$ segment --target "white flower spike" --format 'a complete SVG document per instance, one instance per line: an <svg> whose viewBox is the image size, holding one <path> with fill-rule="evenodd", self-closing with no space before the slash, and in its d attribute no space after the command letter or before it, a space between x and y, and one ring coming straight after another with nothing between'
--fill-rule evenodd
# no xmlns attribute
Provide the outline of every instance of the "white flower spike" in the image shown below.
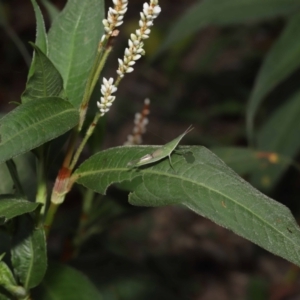
<svg viewBox="0 0 300 300"><path fill-rule="evenodd" d="M153 24L153 20L158 16L161 10L160 6L158 4L158 0L150 0L150 3L144 3L143 8L143 12L140 13L139 29L136 30L135 34L131 34L128 43L128 48L125 49L123 60L119 58L119 65L117 73L122 79L125 73L129 73L134 70L132 66L136 63L134 62L139 59L144 53L144 48L143 50L144 45L142 40L149 38L149 35L151 31L150 28Z"/></svg>
<svg viewBox="0 0 300 300"><path fill-rule="evenodd" d="M134 71L133 67L135 63L144 53L144 45L142 41L148 38L151 31L149 27L153 26L153 21L159 14L161 10L160 6L158 4L158 0L150 0L149 4L144 2L143 8L143 12L140 13L139 29L137 29L135 33L131 34L128 43L128 48L126 48L123 59L118 59L119 66L117 71L118 77L115 84L113 78L108 79L104 78L101 87L101 92L102 96L97 103L101 116L108 112L116 97L111 94L116 92L118 84L125 73L129 73ZM104 27L106 34L102 36L101 42L107 39L118 30L114 29L122 24L124 15L127 10L128 0L113 0L114 8L109 8L107 19L103 20Z"/></svg>
<svg viewBox="0 0 300 300"><path fill-rule="evenodd" d="M149 121L147 116L149 115L150 111L150 101L149 99L145 99L144 104L144 106L141 112L137 112L135 115L134 124L134 126L132 134L128 135L127 140L124 144L125 145L138 145L142 143L142 136L146 131L146 127Z"/></svg>

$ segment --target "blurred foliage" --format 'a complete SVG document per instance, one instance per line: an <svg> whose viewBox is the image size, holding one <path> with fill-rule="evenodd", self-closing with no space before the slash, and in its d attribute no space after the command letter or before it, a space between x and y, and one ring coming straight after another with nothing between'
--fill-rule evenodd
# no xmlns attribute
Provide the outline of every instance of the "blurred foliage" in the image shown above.
<svg viewBox="0 0 300 300"><path fill-rule="evenodd" d="M201 144L209 147L231 167L255 186L293 208L294 215L299 216L299 166L298 113L300 108L299 91L299 67L300 61L299 34L300 0L205 0L192 3L181 1L165 1L161 3L163 10L159 21L153 29L153 35L146 45L146 57L132 77L121 85L119 99L107 121L109 132L104 142L94 137L90 144L90 153L98 149L122 144L131 127L130 116L141 107L143 99L150 96L152 103L149 131L160 134L166 140L192 123L197 129L186 139L186 144ZM91 193L87 195L80 188L71 194L59 213L49 244L50 257L54 260L67 261L90 279L68 267L59 266L61 276L68 278L71 288L76 288L72 281L81 281L90 294L84 294L90 298L112 300L123 299L207 299L208 295L216 299L268 299L273 285L279 280L286 284L283 295L299 297L298 272L285 262L283 273L278 271L284 262L275 258L223 229L178 207L155 209L136 208L127 204L127 193L112 186L105 197ZM17 69L26 67L19 57L18 50L27 61L26 53L27 41L34 40L35 32L33 13L31 22L26 24L23 1L0 1L0 24L7 32L1 36L3 41L1 49L2 63L0 92L2 109L8 110L7 103L12 100L17 101L26 81L25 74L15 74ZM22 156L16 159L27 194L31 194L35 183L32 174L32 157ZM112 67L108 66L106 72L113 72L116 65L116 58L122 53L129 34L138 22L131 18L124 28L110 58ZM92 198L87 221L78 221L81 209L81 196ZM55 18L58 10L50 2L42 1L50 17L46 24ZM51 267L42 286L59 285L60 281L54 281ZM0 170L4 184L14 188L12 182L8 180L6 167L2 164ZM50 180L54 178L59 162L58 158L49 167ZM165 143L150 134L145 137L146 143ZM6 234L0 232L1 250L8 243ZM135 10L140 11L140 1L129 1ZM295 275L284 281L284 276L290 272ZM64 1L52 1L61 8ZM246 114L248 118L248 134L246 128ZM75 252L71 244L76 244L78 248ZM25 10L31 11L30 1ZM99 290L90 287L91 281ZM17 23L16 16L22 16ZM46 291L35 290L40 294Z"/></svg>

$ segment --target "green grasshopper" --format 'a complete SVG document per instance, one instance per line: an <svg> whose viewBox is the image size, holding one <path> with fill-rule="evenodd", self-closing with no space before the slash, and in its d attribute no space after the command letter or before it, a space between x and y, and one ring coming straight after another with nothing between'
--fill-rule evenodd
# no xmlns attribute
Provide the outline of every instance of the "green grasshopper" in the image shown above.
<svg viewBox="0 0 300 300"><path fill-rule="evenodd" d="M171 154L175 149L183 137L193 129L192 125L190 125L187 130L176 138L156 150L150 154L148 154L144 156L139 159L131 161L127 164L127 167L135 168L141 166L152 163L156 162L165 158L168 156L169 158L170 164L173 169L174 169L171 161Z"/></svg>

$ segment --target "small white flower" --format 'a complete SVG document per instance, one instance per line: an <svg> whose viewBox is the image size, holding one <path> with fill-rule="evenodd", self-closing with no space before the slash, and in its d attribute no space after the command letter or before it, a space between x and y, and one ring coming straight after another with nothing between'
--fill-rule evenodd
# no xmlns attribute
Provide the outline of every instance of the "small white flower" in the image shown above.
<svg viewBox="0 0 300 300"><path fill-rule="evenodd" d="M161 11L161 9L158 5L154 7L153 10L154 15L158 16Z"/></svg>
<svg viewBox="0 0 300 300"><path fill-rule="evenodd" d="M124 75L123 71L119 70L117 70L117 73L121 79L122 77L123 79Z"/></svg>
<svg viewBox="0 0 300 300"><path fill-rule="evenodd" d="M97 101L97 105L100 111L101 115L102 116L109 111L110 108L116 97L111 94L115 93L117 91L117 87L114 84L114 80L113 78L109 78L108 80L105 78L103 78L103 81L101 87L101 92L102 96L100 99L100 101Z"/></svg>
<svg viewBox="0 0 300 300"><path fill-rule="evenodd" d="M126 73L130 73L134 71L135 70L131 67L127 67L129 68L126 68Z"/></svg>
<svg viewBox="0 0 300 300"><path fill-rule="evenodd" d="M110 7L108 10L108 13L107 18L102 21L103 22L105 33L107 34L102 36L101 41L102 41L110 35L112 34L116 27L120 26L123 22L123 19L125 14L127 10L128 2L128 0L113 0L114 8Z"/></svg>

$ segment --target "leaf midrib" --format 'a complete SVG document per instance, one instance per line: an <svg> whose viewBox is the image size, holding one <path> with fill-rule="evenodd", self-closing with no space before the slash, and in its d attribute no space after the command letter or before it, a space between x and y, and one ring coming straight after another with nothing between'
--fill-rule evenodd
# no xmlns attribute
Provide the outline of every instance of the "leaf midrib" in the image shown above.
<svg viewBox="0 0 300 300"><path fill-rule="evenodd" d="M83 2L83 6L80 16L77 12L78 17L75 24L74 29L71 33L72 34L71 39L70 48L71 46L71 51L69 57L69 58L66 69L66 76L65 81L66 85L65 88L67 88L69 82L70 82L69 78L72 76L70 76L72 68L74 64L74 58L75 48L76 50L75 42L77 35L76 33L79 25L82 19L82 14L83 16L86 9L86 5L88 5L88 1ZM76 4L79 5L79 3Z"/></svg>
<svg viewBox="0 0 300 300"><path fill-rule="evenodd" d="M32 253L32 254L29 259L30 262L29 263L28 270L26 278L24 285L27 291L29 284L32 272L34 259L35 255L33 244L34 234L36 233L33 233L31 237L29 242L30 244L30 253Z"/></svg>
<svg viewBox="0 0 300 300"><path fill-rule="evenodd" d="M267 222L259 216L240 203L235 201L234 199L230 198L219 191L216 190L203 184L193 180L187 180L187 178L172 174L162 172L154 171L149 171L143 170L141 174L146 173L162 176L171 177L192 183L207 189L214 192L219 195L224 197L230 201L251 214L268 226L276 232L277 232L286 239L288 239L293 245L298 246L295 242L285 235L275 227L271 224ZM125 171L128 171L128 168L116 168L112 169L102 169L101 172L97 171L92 171L80 173L77 173L80 177L81 178L85 176L102 173ZM82 175L82 174L86 174L87 175ZM182 204L184 204L183 201Z"/></svg>
<svg viewBox="0 0 300 300"><path fill-rule="evenodd" d="M56 118L62 114L64 114L73 111L77 111L73 108L70 108L54 115L53 117L53 115L47 118L45 118L40 121L36 122L20 131L19 131L14 135L10 138L1 143L0 142L0 147L5 145L6 143L10 141L14 138L20 135L24 132L31 129L31 128L41 124L42 123L52 119Z"/></svg>

